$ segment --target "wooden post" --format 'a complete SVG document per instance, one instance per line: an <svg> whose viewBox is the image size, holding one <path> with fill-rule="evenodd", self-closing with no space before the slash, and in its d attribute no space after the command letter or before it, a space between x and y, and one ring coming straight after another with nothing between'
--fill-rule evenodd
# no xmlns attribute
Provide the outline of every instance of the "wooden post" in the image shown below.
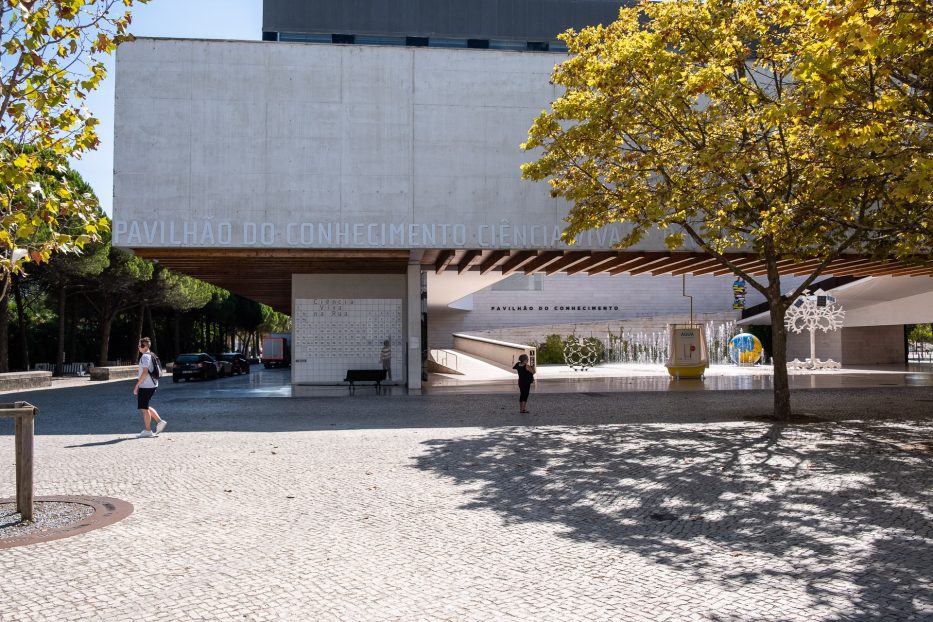
<svg viewBox="0 0 933 622"><path fill-rule="evenodd" d="M33 520L34 483L33 474L34 419L38 412L37 408L26 402L16 402L12 404L0 404L0 418L15 418L15 436L16 494L17 510L24 522Z"/></svg>

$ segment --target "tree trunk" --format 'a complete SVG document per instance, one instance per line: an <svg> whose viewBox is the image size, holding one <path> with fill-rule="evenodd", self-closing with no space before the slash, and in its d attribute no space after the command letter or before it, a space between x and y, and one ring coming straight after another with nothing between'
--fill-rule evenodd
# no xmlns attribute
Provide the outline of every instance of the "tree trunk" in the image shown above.
<svg viewBox="0 0 933 622"><path fill-rule="evenodd" d="M116 314L109 310L101 316L100 334L100 350L98 358L98 366L106 366L108 361L109 343L111 333L112 323Z"/></svg>
<svg viewBox="0 0 933 622"><path fill-rule="evenodd" d="M54 376L63 376L63 368L65 349L66 319L66 298L67 294L65 285L60 285L58 295L58 337Z"/></svg>
<svg viewBox="0 0 933 622"><path fill-rule="evenodd" d="M149 334L151 341L151 351L158 353L157 346L156 330L154 322L152 315L152 311L150 306L146 305L145 310L146 320L149 326Z"/></svg>
<svg viewBox="0 0 933 622"><path fill-rule="evenodd" d="M136 330L136 338L135 342L137 343L142 339L143 335L145 315L147 305L143 302L140 306L139 311ZM134 345L133 352L128 359L132 361L135 360L138 355L138 350Z"/></svg>
<svg viewBox="0 0 933 622"><path fill-rule="evenodd" d="M8 287L4 287L0 299L0 373L5 373L9 371L9 355L8 332L9 321L8 304Z"/></svg>
<svg viewBox="0 0 933 622"><path fill-rule="evenodd" d="M772 330L772 354L773 370L774 416L783 421L789 420L791 413L789 379L787 369L787 335L784 323L786 308L786 302L782 299L780 277L775 257L766 251L765 256L769 280L767 296L769 307Z"/></svg>
<svg viewBox="0 0 933 622"><path fill-rule="evenodd" d="M79 314L78 309L79 301L76 300L72 305L68 307L68 323L69 353L68 351L69 360L76 362L77 360L77 343L78 337L77 333L78 319Z"/></svg>
<svg viewBox="0 0 933 622"><path fill-rule="evenodd" d="M21 363L24 371L29 371L30 365L27 335L27 329L25 320L24 307L23 303L19 277L13 276L12 285L16 305L19 334L19 343L21 355Z"/></svg>
<svg viewBox="0 0 933 622"><path fill-rule="evenodd" d="M172 354L173 356L172 360L181 353L180 324L180 312L176 310L173 314L173 350Z"/></svg>

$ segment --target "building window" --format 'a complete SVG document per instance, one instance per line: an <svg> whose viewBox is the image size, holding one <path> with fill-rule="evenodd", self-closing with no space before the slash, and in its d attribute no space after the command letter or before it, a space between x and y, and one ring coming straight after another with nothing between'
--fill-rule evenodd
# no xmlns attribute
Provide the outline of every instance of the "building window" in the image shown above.
<svg viewBox="0 0 933 622"><path fill-rule="evenodd" d="M423 47L427 47L429 44L429 39L426 37L406 37L406 46Z"/></svg>
<svg viewBox="0 0 933 622"><path fill-rule="evenodd" d="M534 41L528 41L527 44L527 50L530 51L542 52L546 52L550 50L550 46L548 42Z"/></svg>
<svg viewBox="0 0 933 622"><path fill-rule="evenodd" d="M278 40L282 42L322 43L332 43L332 35L293 33L279 33Z"/></svg>
<svg viewBox="0 0 933 622"><path fill-rule="evenodd" d="M487 49L491 46L489 40L483 39L467 39L467 47L473 49Z"/></svg>
<svg viewBox="0 0 933 622"><path fill-rule="evenodd" d="M489 48L492 49L507 50L522 51L526 50L526 43L522 41L504 40L489 40Z"/></svg>
<svg viewBox="0 0 933 622"><path fill-rule="evenodd" d="M355 36L351 34L332 34L332 43L337 44L355 44Z"/></svg>
<svg viewBox="0 0 933 622"><path fill-rule="evenodd" d="M264 31L262 34L262 41L278 41L278 32L272 32Z"/></svg>
<svg viewBox="0 0 933 622"><path fill-rule="evenodd" d="M406 38L402 37L387 36L355 35L355 44L372 45L406 45Z"/></svg>
<svg viewBox="0 0 933 622"><path fill-rule="evenodd" d="M566 45L563 41L557 41L549 43L549 48L551 52L567 53L568 49Z"/></svg>
<svg viewBox="0 0 933 622"><path fill-rule="evenodd" d="M428 39L430 47L451 48L467 48L467 40L465 39L442 38L438 37L432 37Z"/></svg>

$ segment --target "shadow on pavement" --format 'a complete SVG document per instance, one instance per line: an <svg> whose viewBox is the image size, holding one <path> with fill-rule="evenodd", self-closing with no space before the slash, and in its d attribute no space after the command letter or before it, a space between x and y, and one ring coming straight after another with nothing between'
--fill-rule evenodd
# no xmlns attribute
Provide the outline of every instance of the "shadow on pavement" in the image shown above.
<svg viewBox="0 0 933 622"><path fill-rule="evenodd" d="M139 440L135 437L122 437L118 438L112 439L104 441L91 442L80 444L63 446L67 449L76 448L81 448L103 446L114 445L124 441Z"/></svg>
<svg viewBox="0 0 933 622"><path fill-rule="evenodd" d="M473 501L463 508L493 510L507 523L551 523L564 537L616 547L681 571L696 580L719 583L726 589L774 589L776 598L789 584L804 589L821 605L839 611L842 620L921 619L933 604L931 526L933 462L921 439L929 439L930 426L874 422L785 426L615 426L492 430L472 437L428 441L415 467L475 490Z"/></svg>

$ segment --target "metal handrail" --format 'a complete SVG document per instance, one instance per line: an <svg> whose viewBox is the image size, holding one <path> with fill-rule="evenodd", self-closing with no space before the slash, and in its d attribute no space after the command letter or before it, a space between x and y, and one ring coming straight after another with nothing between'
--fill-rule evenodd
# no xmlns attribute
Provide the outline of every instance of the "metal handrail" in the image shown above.
<svg viewBox="0 0 933 622"><path fill-rule="evenodd" d="M447 350L435 349L431 349L430 352L432 359L438 364L451 369L458 370L458 358L456 354ZM453 357L453 365L449 364L449 357ZM443 357L438 355L443 352Z"/></svg>

